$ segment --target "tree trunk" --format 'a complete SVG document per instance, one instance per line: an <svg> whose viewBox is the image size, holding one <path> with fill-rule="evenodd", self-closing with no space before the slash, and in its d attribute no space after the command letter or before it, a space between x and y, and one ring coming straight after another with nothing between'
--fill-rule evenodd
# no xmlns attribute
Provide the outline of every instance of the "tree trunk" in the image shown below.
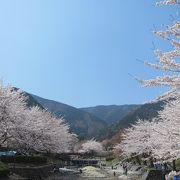
<svg viewBox="0 0 180 180"><path fill-rule="evenodd" d="M150 164L150 167L153 168L154 166L153 162L153 158L151 156L149 160Z"/></svg>
<svg viewBox="0 0 180 180"><path fill-rule="evenodd" d="M176 164L174 159L172 163L173 163L173 171L176 171Z"/></svg>
<svg viewBox="0 0 180 180"><path fill-rule="evenodd" d="M136 160L139 165L141 165L141 160L140 162L139 156L136 156Z"/></svg>

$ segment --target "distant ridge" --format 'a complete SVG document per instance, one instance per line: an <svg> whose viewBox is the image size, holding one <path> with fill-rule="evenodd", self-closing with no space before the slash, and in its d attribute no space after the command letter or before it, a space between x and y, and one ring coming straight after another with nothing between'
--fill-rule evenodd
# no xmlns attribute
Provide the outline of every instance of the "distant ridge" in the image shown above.
<svg viewBox="0 0 180 180"><path fill-rule="evenodd" d="M81 110L83 110L94 115L99 118L105 121L106 123L111 124L115 122L119 121L126 116L126 115L140 107L140 105L99 105L101 106L89 107L85 108L81 108Z"/></svg>
<svg viewBox="0 0 180 180"><path fill-rule="evenodd" d="M39 108L44 109L42 105L35 99L34 98L32 95L24 91L22 91L22 93L26 98L26 102L28 107L38 106ZM20 89L16 87L12 87L13 90L16 91L20 90Z"/></svg>
<svg viewBox="0 0 180 180"><path fill-rule="evenodd" d="M51 100L45 99L35 95L32 95L32 97L46 109L58 117L64 117L65 121L69 123L71 131L75 133L81 138L91 138L96 137L99 133L101 131L107 128L107 126L106 122L105 122L99 118L89 113L71 106L58 102Z"/></svg>
<svg viewBox="0 0 180 180"><path fill-rule="evenodd" d="M162 110L165 103L165 101L159 101L157 102L147 103L138 107L137 109L131 112L125 116L125 117L114 123L109 126L108 129L99 135L99 139L109 139L123 131L126 128L130 127L131 125L136 123L138 119L147 120L151 120L158 115L158 111Z"/></svg>

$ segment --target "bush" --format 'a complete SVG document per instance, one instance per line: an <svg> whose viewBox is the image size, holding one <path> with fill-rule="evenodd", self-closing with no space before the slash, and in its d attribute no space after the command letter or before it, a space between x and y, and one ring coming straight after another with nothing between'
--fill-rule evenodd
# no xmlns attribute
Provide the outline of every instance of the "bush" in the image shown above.
<svg viewBox="0 0 180 180"><path fill-rule="evenodd" d="M5 163L26 163L39 164L43 164L47 163L47 158L42 156L2 156L1 158L0 156L0 160Z"/></svg>
<svg viewBox="0 0 180 180"><path fill-rule="evenodd" d="M177 159L176 162L176 167L179 171L180 169L180 159Z"/></svg>
<svg viewBox="0 0 180 180"><path fill-rule="evenodd" d="M8 165L6 165L0 161L0 177L8 176L10 172L9 168L6 166Z"/></svg>
<svg viewBox="0 0 180 180"><path fill-rule="evenodd" d="M111 161L116 158L112 155L108 157L106 157L106 161Z"/></svg>

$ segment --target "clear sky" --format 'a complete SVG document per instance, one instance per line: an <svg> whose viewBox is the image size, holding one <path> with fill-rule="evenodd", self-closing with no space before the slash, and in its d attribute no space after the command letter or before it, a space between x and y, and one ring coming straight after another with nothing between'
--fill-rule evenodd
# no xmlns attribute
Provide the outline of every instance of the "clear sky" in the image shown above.
<svg viewBox="0 0 180 180"><path fill-rule="evenodd" d="M170 15L175 14L176 9L172 7L154 7L154 0L60 0L0 0L0 76L6 84L10 84L26 91L40 96L46 98L51 99L77 107L116 104L129 104L142 103L152 99L163 91L159 88L143 88L127 74L129 73L144 79L154 77L158 73L151 70L135 59L155 61L152 42L158 47L162 49L167 49L166 43L153 36L152 32L153 26L161 29L161 24L168 24L172 21Z"/></svg>

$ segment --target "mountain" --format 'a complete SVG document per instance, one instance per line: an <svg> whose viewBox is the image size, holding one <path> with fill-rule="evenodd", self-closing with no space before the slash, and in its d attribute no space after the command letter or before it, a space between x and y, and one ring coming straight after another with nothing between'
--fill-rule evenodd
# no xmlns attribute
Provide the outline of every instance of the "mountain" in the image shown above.
<svg viewBox="0 0 180 180"><path fill-rule="evenodd" d="M38 106L39 108L44 109L44 108L39 102L34 99L32 95L26 92L24 92L25 97L27 98L26 101L28 107Z"/></svg>
<svg viewBox="0 0 180 180"><path fill-rule="evenodd" d="M136 109L140 107L140 105L118 105L100 105L102 106L89 107L85 108L81 108L81 110L85 111L92 114L101 119L105 121L106 123L111 124L115 122L120 121L122 119L131 112L135 111Z"/></svg>
<svg viewBox="0 0 180 180"><path fill-rule="evenodd" d="M148 103L140 106L135 110L126 115L125 117L114 123L109 126L107 130L102 132L99 136L100 139L112 138L115 135L121 131L121 133L124 129L130 127L132 123L133 124L139 119L150 120L158 115L158 111L162 110L165 103L164 101L157 101L159 102Z"/></svg>
<svg viewBox="0 0 180 180"><path fill-rule="evenodd" d="M46 99L33 95L32 96L33 98L46 109L58 117L63 117L68 124L69 122L70 128L70 130L75 133L81 138L89 138L96 137L100 131L102 131L107 128L107 126L106 122L105 122L99 118L89 113L71 106L58 102L51 100Z"/></svg>
<svg viewBox="0 0 180 180"><path fill-rule="evenodd" d="M44 109L42 105L36 100L34 99L32 95L24 91L22 91L22 93L26 98L26 102L28 107L38 106L39 108ZM13 87L13 89L12 87L13 91L18 91L19 89L20 88Z"/></svg>
<svg viewBox="0 0 180 180"><path fill-rule="evenodd" d="M94 137L98 140L109 139L117 139L119 136L119 132L122 132L122 130L129 127L139 119L144 119L149 120L158 115L158 111L162 109L165 102L161 101L152 103L148 103L143 105L123 105L119 106L115 105L105 106L100 106L84 108L80 108L80 109L58 102L46 99L24 92L22 93L27 97L27 105L30 107L34 106L38 106L42 109L46 109L50 111L50 112L58 117L64 117L65 121L69 123L71 132L75 133L81 138L85 138L85 139ZM14 88L16 90L18 89Z"/></svg>

